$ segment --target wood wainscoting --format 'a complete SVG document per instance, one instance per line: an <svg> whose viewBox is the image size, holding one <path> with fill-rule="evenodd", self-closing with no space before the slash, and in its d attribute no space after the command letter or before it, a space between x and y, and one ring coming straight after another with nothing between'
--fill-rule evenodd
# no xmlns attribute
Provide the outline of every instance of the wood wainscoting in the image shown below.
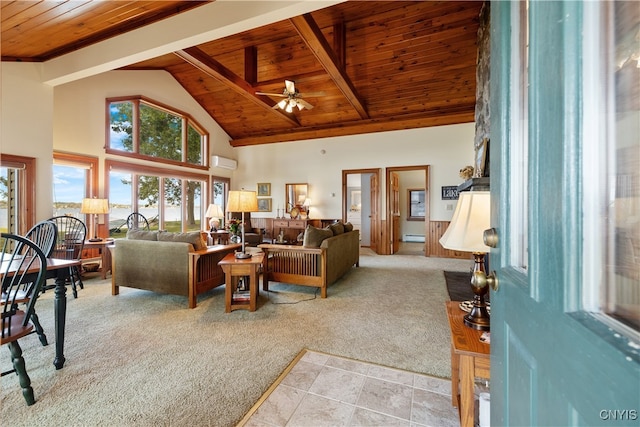
<svg viewBox="0 0 640 427"><path fill-rule="evenodd" d="M465 259L471 259L471 254L467 252L454 251L443 248L439 242L440 239L445 232L449 225L450 221L429 221L429 234L426 240L426 256Z"/></svg>

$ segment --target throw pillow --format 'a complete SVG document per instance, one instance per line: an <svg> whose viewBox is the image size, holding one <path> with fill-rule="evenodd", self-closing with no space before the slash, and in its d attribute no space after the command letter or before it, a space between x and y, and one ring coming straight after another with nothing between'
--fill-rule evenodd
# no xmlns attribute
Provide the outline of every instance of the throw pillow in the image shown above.
<svg viewBox="0 0 640 427"><path fill-rule="evenodd" d="M158 231L130 230L128 230L126 238L130 240L141 240L158 241Z"/></svg>
<svg viewBox="0 0 640 427"><path fill-rule="evenodd" d="M308 224L304 234L303 245L305 247L320 247L322 241L328 238L333 236L332 231L327 229L321 229L314 227Z"/></svg>
<svg viewBox="0 0 640 427"><path fill-rule="evenodd" d="M193 246L196 251L207 248L206 243L203 239L200 232L175 233L171 232L162 231L158 233L158 241L184 242L189 243Z"/></svg>
<svg viewBox="0 0 640 427"><path fill-rule="evenodd" d="M329 227L333 233L333 235L338 235L344 233L344 227L343 223L339 222L338 222L331 224Z"/></svg>
<svg viewBox="0 0 640 427"><path fill-rule="evenodd" d="M353 231L353 224L349 222L348 222L344 224L344 232L348 232Z"/></svg>

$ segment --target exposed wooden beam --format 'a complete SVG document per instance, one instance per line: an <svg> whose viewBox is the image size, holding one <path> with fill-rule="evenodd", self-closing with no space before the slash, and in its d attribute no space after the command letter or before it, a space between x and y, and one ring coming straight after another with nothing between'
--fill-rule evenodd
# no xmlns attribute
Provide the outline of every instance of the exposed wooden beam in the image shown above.
<svg viewBox="0 0 640 427"><path fill-rule="evenodd" d="M296 127L300 126L299 122L292 116L285 114L281 109L273 109L275 102L266 96L260 95L256 95L252 86L246 81L228 69L197 47L193 47L174 52L174 54L208 75L218 80L237 93L256 105L277 115Z"/></svg>
<svg viewBox="0 0 640 427"><path fill-rule="evenodd" d="M464 123L469 123L475 121L475 113L464 107L461 111L454 111L447 113L430 114L420 113L398 116L382 119L371 119L320 126L313 126L257 136L231 140L230 144L234 147L247 146L273 143L288 142L329 137L389 131Z"/></svg>
<svg viewBox="0 0 640 427"><path fill-rule="evenodd" d="M340 65L340 60L329 44L310 14L303 15L290 18L290 21L304 41L347 99L356 110L362 119L368 119L369 115L350 78Z"/></svg>

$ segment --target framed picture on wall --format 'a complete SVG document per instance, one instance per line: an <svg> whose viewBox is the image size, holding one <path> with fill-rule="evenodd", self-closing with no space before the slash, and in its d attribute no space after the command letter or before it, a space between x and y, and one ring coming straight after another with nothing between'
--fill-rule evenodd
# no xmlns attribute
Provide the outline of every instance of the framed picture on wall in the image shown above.
<svg viewBox="0 0 640 427"><path fill-rule="evenodd" d="M257 195L258 197L269 196L271 195L271 184L269 183L258 183L257 186Z"/></svg>
<svg viewBox="0 0 640 427"><path fill-rule="evenodd" d="M271 212L272 210L272 198L261 198L259 199L258 200L258 211L261 212Z"/></svg>

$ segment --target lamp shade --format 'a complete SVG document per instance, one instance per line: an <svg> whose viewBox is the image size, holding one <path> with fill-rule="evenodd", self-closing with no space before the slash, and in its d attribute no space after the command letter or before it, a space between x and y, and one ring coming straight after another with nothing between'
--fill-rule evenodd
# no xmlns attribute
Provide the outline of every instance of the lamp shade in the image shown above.
<svg viewBox="0 0 640 427"><path fill-rule="evenodd" d="M450 224L448 228L439 241L442 246L447 249L465 252L484 253L489 252L489 247L484 244L483 239L483 234L485 230L490 228L490 192L486 191L468 191L459 193L459 199Z"/></svg>
<svg viewBox="0 0 640 427"><path fill-rule="evenodd" d="M239 190L241 191L229 191L228 196L228 200L226 208L227 212L258 212L258 207L257 196L255 191Z"/></svg>
<svg viewBox="0 0 640 427"><path fill-rule="evenodd" d="M82 200L81 209L80 213L87 214L107 214L109 211L109 204L108 199L86 198Z"/></svg>
<svg viewBox="0 0 640 427"><path fill-rule="evenodd" d="M220 206L216 204L210 204L207 209L205 216L207 218L223 218L224 214Z"/></svg>

